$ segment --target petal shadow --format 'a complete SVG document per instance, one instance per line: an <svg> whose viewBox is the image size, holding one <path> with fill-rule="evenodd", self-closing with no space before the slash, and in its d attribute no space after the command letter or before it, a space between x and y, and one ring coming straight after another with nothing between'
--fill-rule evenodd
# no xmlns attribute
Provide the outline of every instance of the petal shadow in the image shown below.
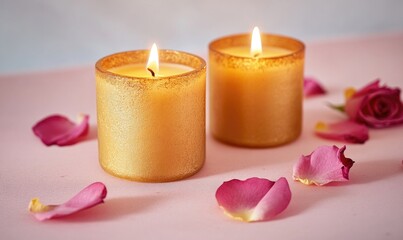
<svg viewBox="0 0 403 240"><path fill-rule="evenodd" d="M104 204L99 205L93 208L82 211L62 218L58 218L54 220L62 222L87 222L106 221L121 218L128 215L137 214L150 208L154 205L161 201L161 196L138 196L134 197L124 197L120 198L106 199Z"/></svg>
<svg viewBox="0 0 403 240"><path fill-rule="evenodd" d="M402 174L402 164L401 160L395 159L389 160L388 158L383 160L363 162L356 162L354 168L355 168L350 180L351 184L363 184L381 180L392 177L398 174Z"/></svg>

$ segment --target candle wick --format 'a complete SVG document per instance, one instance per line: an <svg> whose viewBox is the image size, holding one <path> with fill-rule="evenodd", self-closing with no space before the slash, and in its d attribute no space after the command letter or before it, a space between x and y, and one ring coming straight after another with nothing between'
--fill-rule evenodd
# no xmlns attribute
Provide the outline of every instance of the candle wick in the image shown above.
<svg viewBox="0 0 403 240"><path fill-rule="evenodd" d="M254 56L255 58L259 56L261 54L259 53L255 53Z"/></svg>
<svg viewBox="0 0 403 240"><path fill-rule="evenodd" d="M147 67L148 72L149 70L153 78L154 76L155 78L155 73L152 69L148 68Z"/></svg>

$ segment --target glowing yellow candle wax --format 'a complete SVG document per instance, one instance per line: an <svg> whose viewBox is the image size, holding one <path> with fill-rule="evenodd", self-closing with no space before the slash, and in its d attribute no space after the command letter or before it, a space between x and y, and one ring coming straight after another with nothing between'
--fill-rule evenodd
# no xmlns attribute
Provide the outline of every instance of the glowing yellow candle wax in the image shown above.
<svg viewBox="0 0 403 240"><path fill-rule="evenodd" d="M304 49L303 43L291 38L274 35L263 34L261 48L258 52L251 49L251 41L249 33L221 38L210 43L209 48L210 113L210 129L214 137L224 142L236 145L252 147L267 147L279 145L295 140L300 135L302 126L302 103L303 81Z"/></svg>
<svg viewBox="0 0 403 240"><path fill-rule="evenodd" d="M258 58L263 58L278 57L286 55L292 53L290 50L282 48L276 47L267 46L264 49L258 56ZM241 57L251 58L250 47L244 46L238 46L234 47L229 47L224 49L220 52L230 55L234 56Z"/></svg>
<svg viewBox="0 0 403 240"><path fill-rule="evenodd" d="M110 69L108 70L111 72L119 75L132 77L145 78L151 78L151 73L144 66L144 64L130 64L126 65ZM175 75L179 75L193 70L195 69L187 66L176 64L167 63L163 63L161 64L160 65L159 72L157 77L171 76Z"/></svg>
<svg viewBox="0 0 403 240"><path fill-rule="evenodd" d="M108 172L114 175L132 180L152 182L160 182L178 180L194 174L203 166L205 157L205 63L203 59L190 54L176 51L164 50L160 51L161 64L156 68L155 64L150 66L146 65L148 51L140 50L136 51L119 53L108 56L98 61L96 75L98 127L99 155L101 166ZM151 75L152 70L156 76Z"/></svg>

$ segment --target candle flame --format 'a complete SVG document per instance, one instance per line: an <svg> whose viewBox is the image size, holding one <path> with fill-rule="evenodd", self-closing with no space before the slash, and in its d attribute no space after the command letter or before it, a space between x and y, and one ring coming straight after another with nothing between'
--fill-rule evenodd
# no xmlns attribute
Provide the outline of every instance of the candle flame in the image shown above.
<svg viewBox="0 0 403 240"><path fill-rule="evenodd" d="M254 27L252 35L251 46L250 52L253 57L258 57L262 52L262 48L260 32L258 28L259 27Z"/></svg>
<svg viewBox="0 0 403 240"><path fill-rule="evenodd" d="M154 43L151 48L148 60L146 67L146 68L152 75L154 78L159 72L159 61L158 50L156 44Z"/></svg>

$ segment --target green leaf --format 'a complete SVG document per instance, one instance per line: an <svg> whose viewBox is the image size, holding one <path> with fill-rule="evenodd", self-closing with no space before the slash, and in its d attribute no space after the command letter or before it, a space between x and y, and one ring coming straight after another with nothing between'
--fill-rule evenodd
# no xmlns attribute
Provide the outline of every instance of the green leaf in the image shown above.
<svg viewBox="0 0 403 240"><path fill-rule="evenodd" d="M339 111L344 113L345 111L345 105L341 104L340 105L336 105L331 103L327 103L327 105L331 108Z"/></svg>

